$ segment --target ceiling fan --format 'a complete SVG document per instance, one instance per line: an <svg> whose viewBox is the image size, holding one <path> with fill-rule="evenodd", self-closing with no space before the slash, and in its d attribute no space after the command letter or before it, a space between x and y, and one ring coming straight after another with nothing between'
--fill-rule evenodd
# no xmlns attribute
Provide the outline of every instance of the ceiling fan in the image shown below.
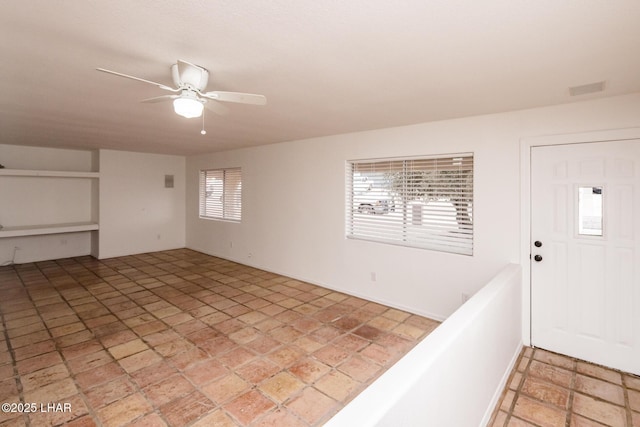
<svg viewBox="0 0 640 427"><path fill-rule="evenodd" d="M170 67L175 88L159 83L148 80L101 68L96 68L99 71L135 80L154 85L161 89L176 93L172 95L166 95L145 99L140 102L151 103L173 100L174 109L177 114L187 118L200 117L205 107L218 114L225 114L228 109L217 101L259 105L266 105L266 97L262 95L236 92L216 91L204 92L208 82L209 73L207 69L185 61L179 60Z"/></svg>

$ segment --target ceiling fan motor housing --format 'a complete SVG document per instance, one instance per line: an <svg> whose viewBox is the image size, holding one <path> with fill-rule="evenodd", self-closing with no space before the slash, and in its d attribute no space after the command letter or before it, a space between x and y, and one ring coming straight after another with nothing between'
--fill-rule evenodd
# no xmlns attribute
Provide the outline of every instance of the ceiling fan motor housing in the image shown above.
<svg viewBox="0 0 640 427"><path fill-rule="evenodd" d="M207 70L203 68L189 64L189 66L183 69L181 74L178 64L172 64L171 70L173 81L176 87L181 88L190 86L199 91L203 91L206 87L208 83L208 78L209 74Z"/></svg>

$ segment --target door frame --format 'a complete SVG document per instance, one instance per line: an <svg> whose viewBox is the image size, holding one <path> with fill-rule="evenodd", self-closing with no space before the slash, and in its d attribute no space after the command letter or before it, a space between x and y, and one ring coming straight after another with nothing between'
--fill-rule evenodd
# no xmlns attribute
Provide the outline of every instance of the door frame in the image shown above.
<svg viewBox="0 0 640 427"><path fill-rule="evenodd" d="M522 340L524 345L531 346L531 269L530 258L531 236L531 150L536 147L545 146L617 141L640 139L640 128L628 128L576 133L520 138L520 145L520 260L522 275Z"/></svg>

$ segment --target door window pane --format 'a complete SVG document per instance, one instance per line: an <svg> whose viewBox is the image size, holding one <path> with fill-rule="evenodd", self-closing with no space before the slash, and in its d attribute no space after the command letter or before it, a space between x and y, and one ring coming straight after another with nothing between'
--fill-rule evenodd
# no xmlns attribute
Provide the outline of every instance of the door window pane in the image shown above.
<svg viewBox="0 0 640 427"><path fill-rule="evenodd" d="M603 236L603 214L602 193L603 187L583 186L578 187L578 232L580 235L599 236Z"/></svg>

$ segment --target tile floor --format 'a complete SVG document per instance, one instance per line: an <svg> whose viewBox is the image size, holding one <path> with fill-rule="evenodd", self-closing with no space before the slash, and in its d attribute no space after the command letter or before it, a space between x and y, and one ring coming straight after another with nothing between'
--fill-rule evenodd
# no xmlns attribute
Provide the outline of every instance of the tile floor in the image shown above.
<svg viewBox="0 0 640 427"><path fill-rule="evenodd" d="M523 427L527 426L580 427L640 427L640 377L627 374L540 349L527 348L523 350L504 391L501 402L497 406L489 426L494 427Z"/></svg>
<svg viewBox="0 0 640 427"><path fill-rule="evenodd" d="M86 257L0 267L0 403L36 403L36 413L0 412L0 426L125 426L320 426L437 326L438 322L368 301L189 250L183 249L102 260Z"/></svg>

